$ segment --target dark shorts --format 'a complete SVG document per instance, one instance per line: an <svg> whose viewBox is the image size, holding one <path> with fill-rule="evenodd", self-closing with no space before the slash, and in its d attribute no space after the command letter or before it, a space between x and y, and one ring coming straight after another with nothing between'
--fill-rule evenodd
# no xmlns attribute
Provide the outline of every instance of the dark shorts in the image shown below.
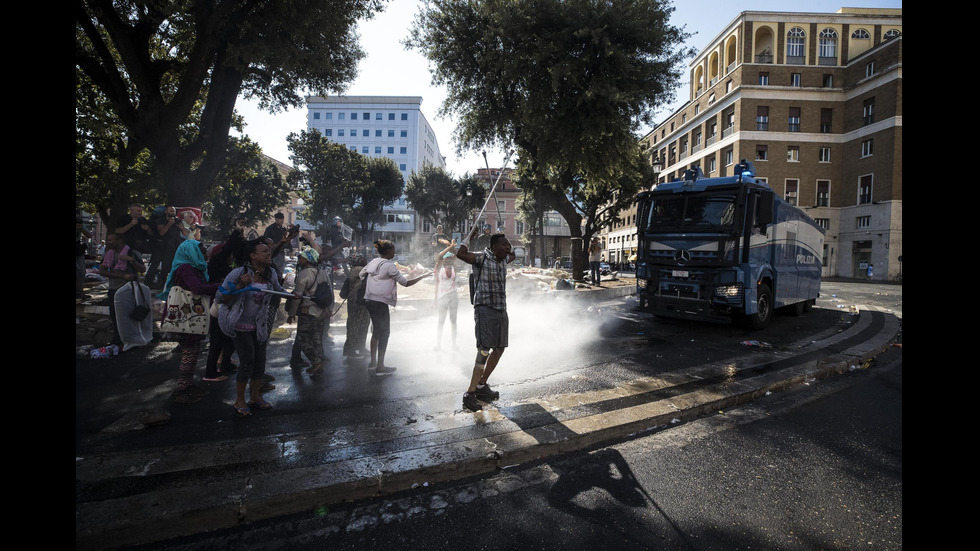
<svg viewBox="0 0 980 551"><path fill-rule="evenodd" d="M491 349L504 348L508 346L509 322L507 312L485 306L479 305L474 307L475 332L477 347L484 350Z"/></svg>

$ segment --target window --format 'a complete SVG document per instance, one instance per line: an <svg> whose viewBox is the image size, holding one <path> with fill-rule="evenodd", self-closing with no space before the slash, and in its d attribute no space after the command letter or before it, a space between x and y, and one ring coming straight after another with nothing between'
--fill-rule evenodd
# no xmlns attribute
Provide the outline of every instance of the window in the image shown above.
<svg viewBox="0 0 980 551"><path fill-rule="evenodd" d="M380 146L375 146L375 150L374 153L377 154L381 154L382 150L382 147Z"/></svg>
<svg viewBox="0 0 980 551"><path fill-rule="evenodd" d="M800 115L801 111L799 107L789 107L788 128L788 132L800 132Z"/></svg>
<svg viewBox="0 0 980 551"><path fill-rule="evenodd" d="M785 197L784 198L786 202L792 205L796 206L798 203L797 197L799 184L799 180L791 179L786 181Z"/></svg>
<svg viewBox="0 0 980 551"><path fill-rule="evenodd" d="M362 149L362 154L369 154L369 147L367 146L363 146Z"/></svg>
<svg viewBox="0 0 980 551"><path fill-rule="evenodd" d="M869 33L866 29L858 29L852 32L851 39L859 39L870 40L871 37Z"/></svg>
<svg viewBox="0 0 980 551"><path fill-rule="evenodd" d="M364 112L363 115L363 120L370 120L370 113L368 112Z"/></svg>
<svg viewBox="0 0 980 551"><path fill-rule="evenodd" d="M729 166L733 164L734 164L734 152L732 149L728 149L730 150L725 151L725 166Z"/></svg>
<svg viewBox="0 0 980 551"><path fill-rule="evenodd" d="M867 157L873 155L873 139L869 139L862 141L861 146L861 157Z"/></svg>
<svg viewBox="0 0 980 551"><path fill-rule="evenodd" d="M836 58L837 41L838 37L837 32L833 29L828 28L820 32L818 37L819 47L819 57L830 58Z"/></svg>
<svg viewBox="0 0 980 551"><path fill-rule="evenodd" d="M755 161L764 161L768 160L768 146L763 144L756 145Z"/></svg>
<svg viewBox="0 0 980 551"><path fill-rule="evenodd" d="M343 129L338 129L338 137L344 137L345 135L345 130Z"/></svg>
<svg viewBox="0 0 980 551"><path fill-rule="evenodd" d="M822 86L826 88L832 88L833 86L833 75L831 74L824 74L822 78Z"/></svg>
<svg viewBox="0 0 980 551"><path fill-rule="evenodd" d="M732 90L733 86L733 82L732 80L728 80L726 83L726 93L730 92Z"/></svg>
<svg viewBox="0 0 980 551"><path fill-rule="evenodd" d="M830 147L824 146L818 147L818 162L827 163L831 162L831 151Z"/></svg>
<svg viewBox="0 0 980 551"><path fill-rule="evenodd" d="M318 112L314 112L313 115L314 120L319 120L320 118L320 113Z"/></svg>
<svg viewBox="0 0 980 551"><path fill-rule="evenodd" d="M388 113L388 120L392 121L395 120L395 114L393 113Z"/></svg>
<svg viewBox="0 0 980 551"><path fill-rule="evenodd" d="M399 168L401 171L405 171L407 169L407 165L405 163L401 163L400 165L399 163Z"/></svg>
<svg viewBox="0 0 980 551"><path fill-rule="evenodd" d="M787 151L787 162L799 162L799 146L788 146Z"/></svg>
<svg viewBox="0 0 980 551"><path fill-rule="evenodd" d="M407 154L407 147L400 147L399 153L402 154Z"/></svg>
<svg viewBox="0 0 980 551"><path fill-rule="evenodd" d="M789 57L802 58L804 55L804 44L806 35L802 28L798 27L794 27L787 33L787 46L786 55Z"/></svg>
<svg viewBox="0 0 980 551"><path fill-rule="evenodd" d="M821 108L820 123L820 129L821 133L831 133L832 129L833 109L829 108Z"/></svg>
<svg viewBox="0 0 980 551"><path fill-rule="evenodd" d="M362 136L365 137L369 137L370 135L370 130L366 129L363 129L362 132Z"/></svg>
<svg viewBox="0 0 980 551"><path fill-rule="evenodd" d="M708 162L708 173L710 174L715 172L717 167L716 166L716 161L715 157L711 157Z"/></svg>
<svg viewBox="0 0 980 551"><path fill-rule="evenodd" d="M802 77L801 73L791 73L790 86L797 87L801 87L801 81Z"/></svg>
<svg viewBox="0 0 980 551"><path fill-rule="evenodd" d="M815 218L814 220L817 224L820 227L825 230L829 230L830 224L830 220L826 218ZM826 264L826 259L825 262Z"/></svg>
<svg viewBox="0 0 980 551"><path fill-rule="evenodd" d="M822 207L829 207L830 181L824 180L817 180L816 185L817 201L815 206Z"/></svg>
<svg viewBox="0 0 980 551"><path fill-rule="evenodd" d="M769 84L769 73L767 72L759 72L758 84L764 86L768 86Z"/></svg>
<svg viewBox="0 0 980 551"><path fill-rule="evenodd" d="M501 200L499 200L495 203L497 203L497 210L502 212L506 210L505 205L505 201Z"/></svg>
<svg viewBox="0 0 980 551"><path fill-rule="evenodd" d="M859 189L858 204L867 204L872 202L872 177L868 175L860 177L859 182Z"/></svg>
<svg viewBox="0 0 980 551"><path fill-rule="evenodd" d="M407 130L401 130L400 133L400 137L407 137Z"/></svg>
<svg viewBox="0 0 980 551"><path fill-rule="evenodd" d="M378 129L376 129L375 132L375 137L381 137L382 135L382 130Z"/></svg>
<svg viewBox="0 0 980 551"><path fill-rule="evenodd" d="M885 41L901 36L902 34L901 32L895 29L890 29L884 33L883 37Z"/></svg>
<svg viewBox="0 0 980 551"><path fill-rule="evenodd" d="M757 130L762 131L768 131L768 124L769 110L768 106L758 106L756 119L757 123Z"/></svg>
<svg viewBox="0 0 980 551"><path fill-rule="evenodd" d="M387 132L387 137L394 137L394 131L393 129L389 129Z"/></svg>
<svg viewBox="0 0 980 551"><path fill-rule="evenodd" d="M406 121L408 120L408 114L406 113L402 113L401 116L401 120Z"/></svg>
<svg viewBox="0 0 980 551"><path fill-rule="evenodd" d="M393 146L389 146L387 149L387 154L394 154L394 148Z"/></svg>
<svg viewBox="0 0 980 551"><path fill-rule="evenodd" d="M338 113L338 120L345 120L346 113L341 113Z"/></svg>
<svg viewBox="0 0 980 551"><path fill-rule="evenodd" d="M356 112L352 112L350 118L352 120L357 120L357 114Z"/></svg>
<svg viewBox="0 0 980 551"><path fill-rule="evenodd" d="M328 137L332 137L332 129L325 129L324 132L324 136Z"/></svg>
<svg viewBox="0 0 980 551"><path fill-rule="evenodd" d="M866 229L871 227L871 216L860 216L856 218L856 229Z"/></svg>
<svg viewBox="0 0 980 551"><path fill-rule="evenodd" d="M875 102L874 98L869 98L864 101L863 106L863 112L862 114L864 125L869 125L874 123L874 106Z"/></svg>
<svg viewBox="0 0 980 551"><path fill-rule="evenodd" d="M524 222L519 220L517 221L516 222L516 234L521 235L525 234L525 229Z"/></svg>
<svg viewBox="0 0 980 551"><path fill-rule="evenodd" d="M377 114L376 112L375 120L382 120L383 118L382 114L383 113L379 112Z"/></svg>
<svg viewBox="0 0 980 551"><path fill-rule="evenodd" d="M865 77L867 78L873 76L875 73L875 63L876 62L872 61L866 65L865 72Z"/></svg>
<svg viewBox="0 0 980 551"><path fill-rule="evenodd" d="M325 119L328 120L332 120L333 118L333 114L332 112L329 112L325 113Z"/></svg>

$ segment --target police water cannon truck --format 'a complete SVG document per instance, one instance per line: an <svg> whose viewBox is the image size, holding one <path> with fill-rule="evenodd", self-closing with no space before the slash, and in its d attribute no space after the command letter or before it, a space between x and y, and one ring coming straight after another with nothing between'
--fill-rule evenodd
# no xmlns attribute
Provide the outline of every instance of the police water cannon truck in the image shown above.
<svg viewBox="0 0 980 551"><path fill-rule="evenodd" d="M700 168L686 170L683 179L659 184L637 196L637 294L640 310L660 316L718 322L738 322L752 329L762 329L769 325L776 309L796 315L809 311L820 292L821 262L825 231L801 210L776 195L766 182L755 178L753 164L744 160L735 167L734 176L704 178Z"/></svg>

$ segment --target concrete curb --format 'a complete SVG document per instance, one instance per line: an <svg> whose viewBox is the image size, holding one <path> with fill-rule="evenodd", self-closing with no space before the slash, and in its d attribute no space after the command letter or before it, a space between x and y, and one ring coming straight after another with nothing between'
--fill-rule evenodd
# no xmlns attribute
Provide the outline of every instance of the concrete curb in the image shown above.
<svg viewBox="0 0 980 551"><path fill-rule="evenodd" d="M770 393L841 373L866 362L892 345L901 329L899 319L876 312L860 316L857 323L843 332L829 333L812 347L830 352L819 359L756 374L762 364L776 364L790 354L748 355L738 360L741 379L711 385L682 394L609 411L571 406L583 400L573 396L561 407L546 411L551 421L525 429L497 412L485 412L480 434L446 427L432 428L433 438L421 439L416 433L401 429L350 431L354 441L343 447L315 442L316 435L294 445L324 445L324 455L344 458L320 464L178 487L163 487L137 495L76 504L76 549L100 549L158 541L306 511L346 501L374 497L410 489L421 481L433 483L462 479L548 456L579 450L745 403ZM113 454L76 461L76 479L84 481L131 478L151 474L181 473L191 477L197 465L191 466L186 454L254 463L280 455L285 443L275 436L243 442L225 442L184 448ZM707 365L632 384L637 393L715 376L722 366ZM884 317L883 328L873 336L835 352L831 350L869 329L875 316ZM201 470L222 466L216 463Z"/></svg>

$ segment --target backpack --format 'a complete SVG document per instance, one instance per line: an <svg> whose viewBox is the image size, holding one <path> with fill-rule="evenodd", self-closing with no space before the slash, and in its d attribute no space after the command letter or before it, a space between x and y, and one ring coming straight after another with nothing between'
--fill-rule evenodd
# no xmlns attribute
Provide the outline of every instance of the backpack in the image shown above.
<svg viewBox="0 0 980 551"><path fill-rule="evenodd" d="M325 282L318 282L316 289L312 298L313 302L320 308L324 310L330 309L334 302L333 290L329 279ZM318 277L319 270L317 270L317 279Z"/></svg>

